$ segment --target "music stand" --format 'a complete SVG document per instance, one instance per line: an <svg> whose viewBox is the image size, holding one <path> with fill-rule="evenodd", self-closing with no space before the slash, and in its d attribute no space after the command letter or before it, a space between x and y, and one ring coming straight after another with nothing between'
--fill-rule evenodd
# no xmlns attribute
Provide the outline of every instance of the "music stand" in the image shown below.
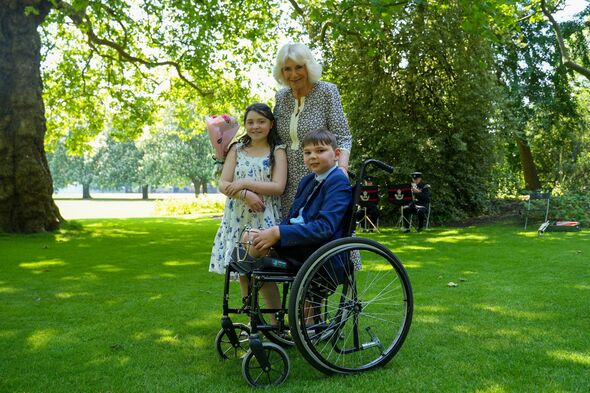
<svg viewBox="0 0 590 393"><path fill-rule="evenodd" d="M394 184L388 186L388 199L389 203L400 207L400 217L398 221L397 226L402 227L404 222L403 208L411 203L413 199L411 188L411 184L407 183L401 184ZM408 226L410 226L412 222L408 222Z"/></svg>
<svg viewBox="0 0 590 393"><path fill-rule="evenodd" d="M369 216L368 210L374 212L378 212L378 206L380 198L379 195L379 190L378 186L374 185L365 185L361 187L361 191L359 201L359 207L358 212L362 213L362 217L357 222L358 226L365 231L369 228L371 228L379 232L378 225L378 214L376 219L374 223Z"/></svg>

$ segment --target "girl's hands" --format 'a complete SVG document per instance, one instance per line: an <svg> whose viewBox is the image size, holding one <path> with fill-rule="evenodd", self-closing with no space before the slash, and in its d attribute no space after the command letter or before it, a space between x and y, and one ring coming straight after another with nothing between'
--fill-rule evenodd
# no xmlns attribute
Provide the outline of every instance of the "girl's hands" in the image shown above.
<svg viewBox="0 0 590 393"><path fill-rule="evenodd" d="M265 210L265 206L263 201L261 197L257 194L251 191L246 190L245 192L244 199L245 203L249 208L251 210L254 212L262 212Z"/></svg>
<svg viewBox="0 0 590 393"><path fill-rule="evenodd" d="M226 191L228 195L235 196L241 191L248 188L247 186L247 182L244 180L235 180L230 183L230 184L226 186Z"/></svg>

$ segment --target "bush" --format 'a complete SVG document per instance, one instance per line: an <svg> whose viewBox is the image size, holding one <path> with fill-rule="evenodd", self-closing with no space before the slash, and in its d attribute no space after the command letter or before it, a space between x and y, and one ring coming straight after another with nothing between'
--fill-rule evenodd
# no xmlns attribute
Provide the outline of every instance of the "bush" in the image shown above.
<svg viewBox="0 0 590 393"><path fill-rule="evenodd" d="M582 225L586 226L590 225L590 194L572 193L571 193L551 198L551 201L549 213L550 217L560 220L568 220L579 221Z"/></svg>
<svg viewBox="0 0 590 393"><path fill-rule="evenodd" d="M154 207L156 214L161 215L171 215L175 216L179 215L198 214L222 214L225 206L225 196L222 194L200 194L195 200L173 199L175 198L156 200Z"/></svg>

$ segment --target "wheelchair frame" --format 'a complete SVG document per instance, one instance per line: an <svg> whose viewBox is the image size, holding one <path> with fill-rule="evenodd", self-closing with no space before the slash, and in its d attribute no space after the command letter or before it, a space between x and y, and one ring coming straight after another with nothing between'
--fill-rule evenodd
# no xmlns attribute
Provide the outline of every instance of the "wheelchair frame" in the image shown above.
<svg viewBox="0 0 590 393"><path fill-rule="evenodd" d="M408 275L399 258L385 246L371 239L354 237L360 192L366 167L372 165L391 173L393 167L373 159L363 162L354 187L352 210L346 223L348 236L324 244L309 257L298 271L261 267L263 260L249 260L236 249L235 259L226 270L223 299L222 327L215 340L216 349L221 359L242 358L242 374L249 384L256 387L279 385L285 381L290 371L290 361L284 347L295 345L304 358L314 367L327 374L350 374L386 365L401 348L410 328L413 312L413 295ZM244 265L249 280L247 297L240 308L229 306L230 283L232 274L245 272ZM282 284L281 309L259 307L259 290L266 281ZM229 314L247 314L251 324L233 323ZM264 314L276 314L277 326L265 321ZM271 342L263 341L260 333L268 338Z"/></svg>

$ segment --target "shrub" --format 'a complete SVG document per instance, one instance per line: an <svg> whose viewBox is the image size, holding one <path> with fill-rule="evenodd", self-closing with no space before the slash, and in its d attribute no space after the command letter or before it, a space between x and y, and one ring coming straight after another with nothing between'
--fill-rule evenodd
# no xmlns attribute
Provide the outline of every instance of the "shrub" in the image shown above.
<svg viewBox="0 0 590 393"><path fill-rule="evenodd" d="M579 221L582 225L586 226L590 225L590 194L573 193L569 193L551 199L550 210L550 217L560 220L570 220Z"/></svg>
<svg viewBox="0 0 590 393"><path fill-rule="evenodd" d="M225 206L225 196L222 194L199 194L196 200L190 199L190 200L170 198L171 199L163 199L155 201L154 208L157 215L171 215L175 216L179 215L198 214L222 214Z"/></svg>

